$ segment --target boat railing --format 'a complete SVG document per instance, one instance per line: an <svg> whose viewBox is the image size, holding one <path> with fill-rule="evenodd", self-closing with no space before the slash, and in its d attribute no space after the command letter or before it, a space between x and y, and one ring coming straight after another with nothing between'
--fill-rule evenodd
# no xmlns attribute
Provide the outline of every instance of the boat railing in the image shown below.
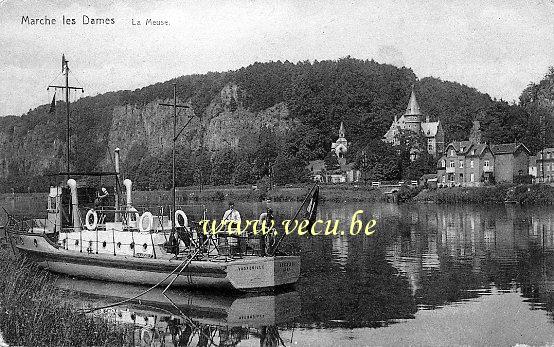
<svg viewBox="0 0 554 347"><path fill-rule="evenodd" d="M36 228L44 229L48 226L52 224L47 217L41 218L31 217L33 216L15 215L9 214L8 217L7 222L5 226L8 230L12 231L23 232L27 232Z"/></svg>
<svg viewBox="0 0 554 347"><path fill-rule="evenodd" d="M99 249L105 252L112 248L114 256L124 251L128 253L132 250L132 256L143 256L144 251L149 250L153 254L158 248L158 252L170 246L172 226L170 217L174 210L168 206L135 206L131 209L117 209L113 206L102 206L94 209L84 207L79 209L80 226L64 228L62 233L68 233L61 238L60 244L64 248L78 248L81 252L97 253ZM222 256L232 258L250 256L265 256L274 239L270 233L263 235L250 233L229 233L225 225L221 225L216 231L204 229L200 222L206 218L204 205L196 205L196 213L189 214L187 222L177 221L175 229L180 252L189 252L198 248L203 248L201 253L208 256ZM177 210L190 211L190 205L178 205ZM145 222L142 217L148 212L153 220ZM146 241L135 233L155 235L147 237ZM120 232L124 232L128 236L116 235ZM209 238L211 239L209 243L204 242ZM87 236L83 239L83 231ZM91 218L94 213L95 217Z"/></svg>

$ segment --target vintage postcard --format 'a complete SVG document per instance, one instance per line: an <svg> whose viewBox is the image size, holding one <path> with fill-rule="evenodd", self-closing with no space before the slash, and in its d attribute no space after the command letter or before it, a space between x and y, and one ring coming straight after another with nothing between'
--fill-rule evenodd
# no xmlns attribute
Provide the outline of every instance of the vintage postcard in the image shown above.
<svg viewBox="0 0 554 347"><path fill-rule="evenodd" d="M463 1L411 0L377 1L212 0L196 1L127 0L73 1L0 0L0 346L554 346L554 22L553 0Z"/></svg>

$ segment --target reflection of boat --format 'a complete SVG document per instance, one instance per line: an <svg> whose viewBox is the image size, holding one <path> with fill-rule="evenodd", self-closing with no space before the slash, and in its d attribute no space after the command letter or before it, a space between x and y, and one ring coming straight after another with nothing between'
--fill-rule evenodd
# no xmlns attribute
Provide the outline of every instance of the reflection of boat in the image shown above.
<svg viewBox="0 0 554 347"><path fill-rule="evenodd" d="M206 292L177 290L170 289L163 294L161 289L156 288L140 297L140 304L159 308L177 315L181 312L194 320L208 324L219 324L229 326L247 326L254 327L281 324L290 320L300 314L300 298L298 292L292 290L272 293L267 295L230 293L210 294ZM57 287L66 290L79 293L79 301L89 302L95 306L114 303L124 299L132 298L146 289L141 286L118 283L60 277L56 283Z"/></svg>
<svg viewBox="0 0 554 347"><path fill-rule="evenodd" d="M265 247L274 241L272 236L231 237L224 232L230 221L219 221L220 229L217 235L203 233L198 223L206 218L205 214L199 213L192 217L175 206L175 186L173 190L173 206L146 208L139 211L131 204L131 180L125 180L126 202L120 201L119 153L116 149L115 164L115 173L77 173L69 171L69 154L67 172L61 174L69 177L85 177L89 180L104 176L115 176L115 188L112 194L103 187L93 187L77 183L73 178L67 179L67 186L51 187L48 199L48 216L44 219L36 219L23 222L11 218L8 228L12 245L29 258L48 270L75 276L129 283L160 285L219 287L247 291L281 286L296 283L300 274L300 257L276 253L277 247ZM314 220L317 207L317 188L313 187L308 210L309 218ZM67 61L63 58L62 66L66 79L65 87L68 123L69 119L68 74Z"/></svg>
<svg viewBox="0 0 554 347"><path fill-rule="evenodd" d="M266 295L245 294L211 295L206 293L169 290L163 295L161 290L155 290L144 295L139 303L125 305L101 310L100 315L123 324L131 324L135 327L133 337L134 345L152 345L153 341L159 345L200 346L216 345L223 346L233 346L246 339L259 339L261 346L278 346L280 338L277 325L292 322L294 318L300 314L300 295L295 291L291 291ZM84 307L113 303L125 298L129 298L145 289L140 286L116 283L74 279L64 277L57 280L57 286L67 292L67 297Z"/></svg>

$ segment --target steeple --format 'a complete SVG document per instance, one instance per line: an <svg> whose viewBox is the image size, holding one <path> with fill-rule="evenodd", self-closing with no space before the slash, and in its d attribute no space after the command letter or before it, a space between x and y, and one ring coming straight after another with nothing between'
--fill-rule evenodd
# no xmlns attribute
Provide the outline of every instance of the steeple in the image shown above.
<svg viewBox="0 0 554 347"><path fill-rule="evenodd" d="M343 122L341 121L340 127L339 130L339 138L345 138L345 130Z"/></svg>
<svg viewBox="0 0 554 347"><path fill-rule="evenodd" d="M416 98L414 90L414 86L412 84L412 89L410 98L406 111L404 115L412 116L417 115L417 116L421 115L420 109L418 104Z"/></svg>

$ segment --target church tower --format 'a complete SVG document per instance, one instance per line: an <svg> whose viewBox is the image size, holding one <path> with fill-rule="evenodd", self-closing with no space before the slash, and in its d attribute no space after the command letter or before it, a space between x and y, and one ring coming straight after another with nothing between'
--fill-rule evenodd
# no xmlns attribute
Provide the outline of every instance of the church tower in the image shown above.
<svg viewBox="0 0 554 347"><path fill-rule="evenodd" d="M390 143L396 146L400 144L399 138L398 138L402 130L408 130L422 137L425 142L426 149L428 153L434 156L441 154L444 148L444 133L439 118L435 121L431 121L428 114L423 121L423 115L418 104L414 90L414 86L412 85L411 95L405 112L399 119L394 119L389 129L383 137L383 141Z"/></svg>
<svg viewBox="0 0 554 347"><path fill-rule="evenodd" d="M348 144L346 139L345 136L345 130L343 122L341 122L339 130L339 136L336 142L332 143L331 147L331 151L333 151L337 157L340 166L343 167L346 163L346 158L345 156L347 152L347 148Z"/></svg>
<svg viewBox="0 0 554 347"><path fill-rule="evenodd" d="M409 130L415 133L419 133L421 129L421 117L422 115L418 104L416 98L414 90L414 86L412 85L411 95L405 112L403 117L405 124L405 130Z"/></svg>

